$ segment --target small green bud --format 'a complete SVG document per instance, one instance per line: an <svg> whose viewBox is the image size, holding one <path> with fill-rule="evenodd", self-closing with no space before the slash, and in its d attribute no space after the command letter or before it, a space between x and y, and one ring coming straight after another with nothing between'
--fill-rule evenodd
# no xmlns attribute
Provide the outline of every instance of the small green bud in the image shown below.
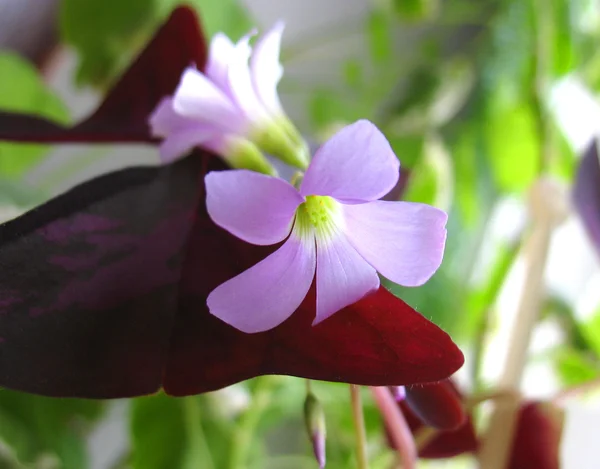
<svg viewBox="0 0 600 469"><path fill-rule="evenodd" d="M308 148L305 142L297 132L295 137L288 130L289 125L293 127L291 123L287 124L288 120L284 119L276 124L274 123L256 133L252 138L259 148L290 165L304 170L308 167L310 156Z"/></svg>
<svg viewBox="0 0 600 469"><path fill-rule="evenodd" d="M273 176L277 176L277 172L265 156L254 143L246 139L234 137L229 139L227 143L228 151L225 159L236 169L246 169Z"/></svg>
<svg viewBox="0 0 600 469"><path fill-rule="evenodd" d="M326 456L325 452L326 432L326 428L324 410L315 395L309 392L306 397L304 405L304 413L306 428L312 443L315 457L321 469L325 468Z"/></svg>

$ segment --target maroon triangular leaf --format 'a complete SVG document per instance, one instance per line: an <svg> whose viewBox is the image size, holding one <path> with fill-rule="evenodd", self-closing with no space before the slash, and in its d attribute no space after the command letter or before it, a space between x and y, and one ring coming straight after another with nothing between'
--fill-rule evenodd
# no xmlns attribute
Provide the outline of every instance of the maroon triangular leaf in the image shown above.
<svg viewBox="0 0 600 469"><path fill-rule="evenodd" d="M370 385L397 385L435 381L446 378L463 364L463 355L446 333L383 288L351 306L344 309L316 326L311 326L315 313L314 286L299 309L290 319L271 331L255 334L244 334L210 315L206 306L207 295L217 286L262 259L272 248L250 246L216 226L210 219L203 204L199 209L197 220L191 236L180 291L180 310L177 316L164 384L167 393L179 396L209 391L261 374L283 374L315 379ZM214 159L210 164L214 170L221 164Z"/></svg>
<svg viewBox="0 0 600 469"><path fill-rule="evenodd" d="M562 436L563 422L563 411L549 402L534 401L525 403L520 409L514 437L509 469L560 469L560 444Z"/></svg>
<svg viewBox="0 0 600 469"><path fill-rule="evenodd" d="M590 237L596 248L598 253L600 253L600 163L597 144L595 141L585 152L580 162L573 191L574 204L579 214Z"/></svg>
<svg viewBox="0 0 600 469"><path fill-rule="evenodd" d="M411 399L400 402L400 407L411 430L415 435L427 425L441 429L419 452L420 457L430 459L439 459L452 457L457 455L476 451L478 447L478 441L471 416L465 413L462 404L462 397L458 389L450 379L438 383L414 386L407 390L407 397L411 394ZM393 448L393 441L388 438L389 443Z"/></svg>
<svg viewBox="0 0 600 469"><path fill-rule="evenodd" d="M193 64L203 69L207 56L207 45L194 10L188 7L180 7L175 10L146 47L118 81L95 112L87 119L71 128L65 127L37 116L14 113L0 112L0 140L7 140L25 142L63 143L80 142L143 142L152 141L147 123L148 118L160 99L173 93L185 68Z"/></svg>
<svg viewBox="0 0 600 469"><path fill-rule="evenodd" d="M242 242L214 225L206 213L200 163L207 164L208 158L190 157L171 167L152 169L131 169L98 178L5 225L0 226L0 386L48 395L87 397L122 397L153 392L162 384L171 395L186 395L209 391L262 374L285 374L317 379L376 385L395 385L433 381L447 377L462 365L463 355L445 333L383 288L314 327L310 327L314 316L314 293L310 293L300 309L286 322L270 332L246 335L208 314L205 297L216 286L263 258L272 248L257 247ZM211 158L212 169L223 168L223 164Z"/></svg>
<svg viewBox="0 0 600 469"><path fill-rule="evenodd" d="M190 158L169 167L129 169L103 176L81 185L22 216L0 226L0 386L44 395L104 398L133 396L155 392L160 388L173 319L176 312L183 247L192 224L197 199L199 160Z"/></svg>
<svg viewBox="0 0 600 469"><path fill-rule="evenodd" d="M445 380L440 382L406 387L406 397L403 404L411 409L412 412L425 424L432 427L443 430L452 430L457 428L465 422L466 417L466 413L464 409L461 396L454 384L449 380Z"/></svg>

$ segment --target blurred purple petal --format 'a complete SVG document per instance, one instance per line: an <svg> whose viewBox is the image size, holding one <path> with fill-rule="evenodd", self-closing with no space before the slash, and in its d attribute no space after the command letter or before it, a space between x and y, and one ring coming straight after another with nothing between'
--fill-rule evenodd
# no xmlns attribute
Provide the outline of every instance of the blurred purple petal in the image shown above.
<svg viewBox="0 0 600 469"><path fill-rule="evenodd" d="M403 401L406 397L406 390L404 386L392 386L391 385L390 390L394 398L397 402Z"/></svg>
<svg viewBox="0 0 600 469"><path fill-rule="evenodd" d="M210 45L209 55L206 67L206 76L211 80L223 91L229 94L228 75L229 64L234 51L234 45L230 39L223 33L217 33L212 39Z"/></svg>
<svg viewBox="0 0 600 469"><path fill-rule="evenodd" d="M222 91L204 75L200 72L192 68L188 68L184 73L173 98L173 107L175 111L185 117L191 118L221 126L225 130L240 131L241 121L238 110L226 94Z"/></svg>
<svg viewBox="0 0 600 469"><path fill-rule="evenodd" d="M321 432L317 432L312 435L312 439L313 451L318 464L320 469L324 469L326 465L326 438L325 434Z"/></svg>
<svg viewBox="0 0 600 469"><path fill-rule="evenodd" d="M600 164L597 144L595 141L585 152L581 161L577 174L573 191L574 204L581 217L587 231L598 252L600 253Z"/></svg>
<svg viewBox="0 0 600 469"><path fill-rule="evenodd" d="M280 179L245 170L210 172L205 178L207 190L207 209L210 216L215 223L246 242L257 245L270 245L282 241L290 232L296 209L304 201L295 188L285 181Z"/></svg>
<svg viewBox="0 0 600 469"><path fill-rule="evenodd" d="M388 193L397 183L399 176L399 162L384 135L370 122L366 120L361 120L344 128L327 141L316 153L305 175L300 189L301 195L328 195L347 203L359 203L379 199Z"/></svg>
<svg viewBox="0 0 600 469"><path fill-rule="evenodd" d="M207 126L197 125L188 128L172 132L169 136L162 141L159 148L161 161L164 163L170 163L188 154L196 147L204 147L210 149L206 143L217 136L218 134L215 130Z"/></svg>
<svg viewBox="0 0 600 469"><path fill-rule="evenodd" d="M251 59L251 71L254 88L259 98L264 106L272 116L277 116L283 114L281 105L277 91L277 86L283 74L283 68L279 62L280 48L284 26L284 22L280 21L275 24L273 28L261 37L254 46L254 50Z"/></svg>
<svg viewBox="0 0 600 469"><path fill-rule="evenodd" d="M317 248L317 274L316 278L317 298L316 316L313 325L326 319L339 310L359 300L368 293L377 289L380 283L376 270L365 261L350 244L343 233L334 233L328 240L322 236L316 236Z"/></svg>
<svg viewBox="0 0 600 469"><path fill-rule="evenodd" d="M376 201L371 203L356 205L344 205L343 209L347 225L347 235L354 248L374 267L383 275L392 281L407 286L417 286L426 282L435 272L442 262L445 244L447 214L441 210L424 204L401 202Z"/></svg>
<svg viewBox="0 0 600 469"><path fill-rule="evenodd" d="M251 52L249 41L252 34L248 34L239 40L234 49L228 71L229 88L233 98L239 108L244 113L248 120L256 124L257 123L268 121L269 117L258 97L253 86L248 63Z"/></svg>
<svg viewBox="0 0 600 469"><path fill-rule="evenodd" d="M284 322L301 304L309 289L314 276L316 259L314 241L310 238L300 238L295 231L279 249L257 264L219 286L208 295L207 304L211 314L245 333L254 333L269 330Z"/></svg>
<svg viewBox="0 0 600 469"><path fill-rule="evenodd" d="M167 97L161 101L150 117L149 122L153 136L165 138L160 145L160 154L162 163L169 163L187 154L194 148L201 145L217 136L219 132L214 127L196 120L182 116L173 110L173 98Z"/></svg>

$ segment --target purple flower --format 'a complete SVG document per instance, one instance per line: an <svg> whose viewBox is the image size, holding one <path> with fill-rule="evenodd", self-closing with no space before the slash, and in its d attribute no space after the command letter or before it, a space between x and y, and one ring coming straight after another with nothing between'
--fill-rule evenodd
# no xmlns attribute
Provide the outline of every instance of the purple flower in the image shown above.
<svg viewBox="0 0 600 469"><path fill-rule="evenodd" d="M317 151L298 189L284 180L244 170L234 170L209 173L206 178L208 213L215 223L246 242L257 245L272 245L286 240L280 248L257 264L214 289L206 300L211 313L239 330L250 333L268 330L280 324L292 314L304 299L316 275L316 317L313 324L320 322L379 287L378 272L396 283L408 286L417 286L426 282L437 269L442 260L446 236L446 212L424 204L378 200L394 187L399 177L399 162L382 133L370 122L362 120L342 129Z"/></svg>
<svg viewBox="0 0 600 469"><path fill-rule="evenodd" d="M253 52L250 44L251 32L235 44L221 32L211 40L208 60L204 73L191 66L186 69L173 96L165 98L158 104L149 121L153 136L164 138L160 148L161 157L164 162L170 162L187 154L195 147L200 147L224 156L233 167L252 169L269 174L275 173L263 155L261 150L280 158L289 164L305 169L308 162L308 151L305 143L283 111L277 92L277 85L283 73L283 69L279 62L280 43L284 25L280 21L256 43Z"/></svg>

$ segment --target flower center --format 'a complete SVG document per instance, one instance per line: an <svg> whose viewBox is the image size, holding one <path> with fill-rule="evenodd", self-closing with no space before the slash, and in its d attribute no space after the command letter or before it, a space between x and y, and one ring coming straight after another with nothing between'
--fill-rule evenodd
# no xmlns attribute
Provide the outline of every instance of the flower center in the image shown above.
<svg viewBox="0 0 600 469"><path fill-rule="evenodd" d="M306 201L300 205L297 211L297 222L301 230L305 232L311 231L311 228L315 230L316 234L321 236L333 234L338 224L339 216L339 204L332 197L312 195L306 197Z"/></svg>

